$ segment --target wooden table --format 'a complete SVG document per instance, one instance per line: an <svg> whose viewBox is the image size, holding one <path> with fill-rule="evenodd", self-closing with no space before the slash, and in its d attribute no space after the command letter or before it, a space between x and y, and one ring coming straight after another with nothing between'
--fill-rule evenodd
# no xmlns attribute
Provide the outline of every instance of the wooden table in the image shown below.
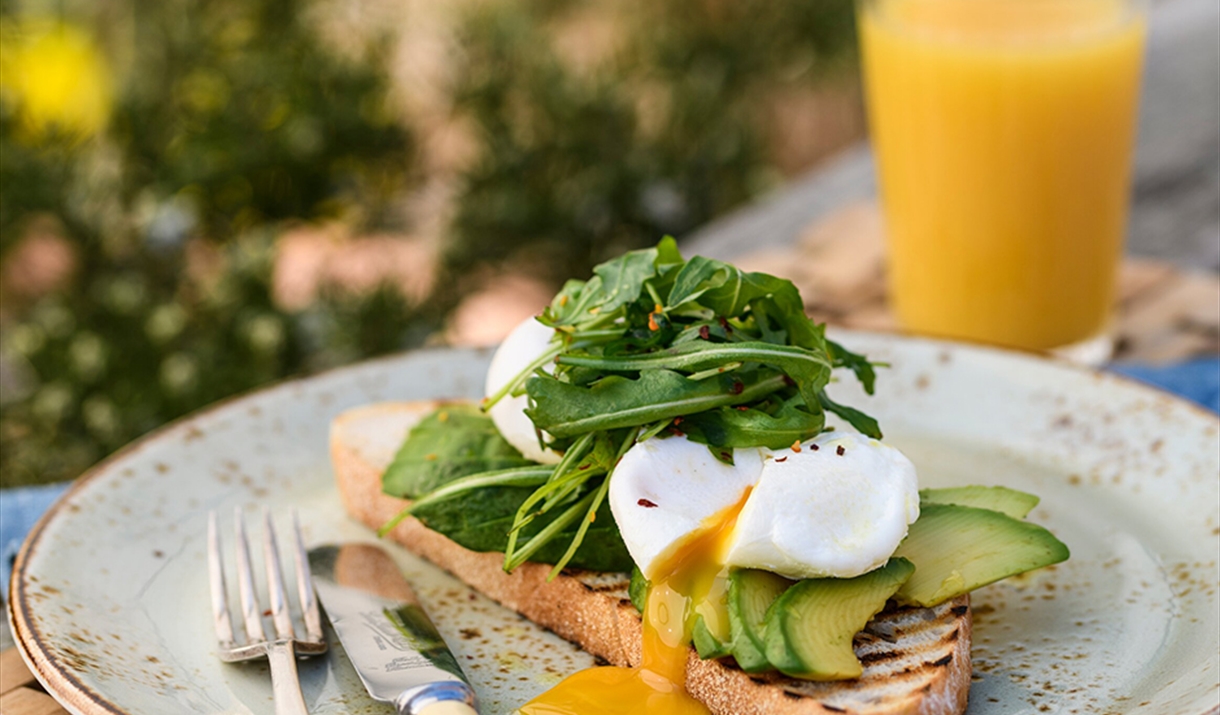
<svg viewBox="0 0 1220 715"><path fill-rule="evenodd" d="M0 713L7 715L67 715L67 711L60 707L54 699L44 691L26 667L15 647L0 652Z"/></svg>

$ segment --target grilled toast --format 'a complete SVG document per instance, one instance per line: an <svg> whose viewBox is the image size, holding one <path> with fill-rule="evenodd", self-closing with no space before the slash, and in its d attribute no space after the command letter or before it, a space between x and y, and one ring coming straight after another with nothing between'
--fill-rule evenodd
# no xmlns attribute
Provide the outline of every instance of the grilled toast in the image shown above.
<svg viewBox="0 0 1220 715"><path fill-rule="evenodd" d="M970 648L972 619L967 595L932 608L888 608L876 616L856 638L853 646L865 669L859 679L815 683L775 674L749 675L734 666L731 660L701 660L691 648L687 669L686 689L717 715L812 715L828 713L867 715L960 715L966 708L971 672ZM502 570L503 554L471 552L413 519L405 519L389 534L395 541L455 575L481 593L615 665L637 665L641 658L642 620L628 598L629 575L568 569L548 583L550 566L528 563L507 574ZM441 404L435 401L384 403L348 410L331 423L330 448L337 486L346 512L372 529L382 526L407 504L381 492L381 475L413 425Z"/></svg>

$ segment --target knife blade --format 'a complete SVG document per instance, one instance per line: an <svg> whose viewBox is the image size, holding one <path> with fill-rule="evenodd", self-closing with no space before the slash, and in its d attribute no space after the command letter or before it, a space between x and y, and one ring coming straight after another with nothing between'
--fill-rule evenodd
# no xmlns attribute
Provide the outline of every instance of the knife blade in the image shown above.
<svg viewBox="0 0 1220 715"><path fill-rule="evenodd" d="M457 662L390 555L379 546L365 543L317 546L308 555L317 596L345 650L371 697L377 700L392 703L400 715L477 715L475 696Z"/></svg>

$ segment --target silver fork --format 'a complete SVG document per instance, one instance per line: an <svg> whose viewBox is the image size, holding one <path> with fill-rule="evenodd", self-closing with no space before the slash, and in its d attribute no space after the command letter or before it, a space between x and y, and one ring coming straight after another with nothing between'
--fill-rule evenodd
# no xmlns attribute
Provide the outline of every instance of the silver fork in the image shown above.
<svg viewBox="0 0 1220 715"><path fill-rule="evenodd" d="M209 570L214 623L218 644L218 657L225 662L237 662L267 657L270 666L276 715L307 715L308 711L300 688L296 659L324 653L328 648L322 632L319 604L315 596L297 513L293 513L295 571L305 633L303 638L296 637L284 585L275 533L269 509L264 509L264 558L267 574L267 589L276 637L269 640L263 630L263 611L256 592L244 520L239 506L235 511L237 574L245 637L239 644L230 617L217 515L214 511L209 514Z"/></svg>

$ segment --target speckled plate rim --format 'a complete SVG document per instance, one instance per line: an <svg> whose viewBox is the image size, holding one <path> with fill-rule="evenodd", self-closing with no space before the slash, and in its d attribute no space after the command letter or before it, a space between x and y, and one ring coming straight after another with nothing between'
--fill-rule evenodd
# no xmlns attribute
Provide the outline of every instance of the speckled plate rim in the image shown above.
<svg viewBox="0 0 1220 715"><path fill-rule="evenodd" d="M104 478L126 460L157 443L190 430L195 422L230 410L238 410L276 394L322 380L328 380L402 360L409 353L388 356L332 370L313 376L291 379L252 392L227 399L179 419L135 441L97 464L80 477L35 525L15 560L8 598L8 615L19 651L32 672L47 690L71 712L81 715L111 714L123 715L127 712L79 680L69 665L57 662L32 619L34 605L22 585L26 582L28 566L48 525L64 516L63 506L95 480ZM1063 371L1128 390L1136 390L1176 411L1192 415L1197 419L1214 423L1219 419L1211 411L1137 380L1112 373L1082 367L1060 360L984 346L968 345L901 335L836 330L837 334L890 342L901 348L903 343L932 346L946 354L962 352L993 356L1002 360L1012 360L1054 371ZM453 351L447 347L417 351L413 354L442 355ZM1200 711L1200 715L1220 715L1220 704Z"/></svg>

